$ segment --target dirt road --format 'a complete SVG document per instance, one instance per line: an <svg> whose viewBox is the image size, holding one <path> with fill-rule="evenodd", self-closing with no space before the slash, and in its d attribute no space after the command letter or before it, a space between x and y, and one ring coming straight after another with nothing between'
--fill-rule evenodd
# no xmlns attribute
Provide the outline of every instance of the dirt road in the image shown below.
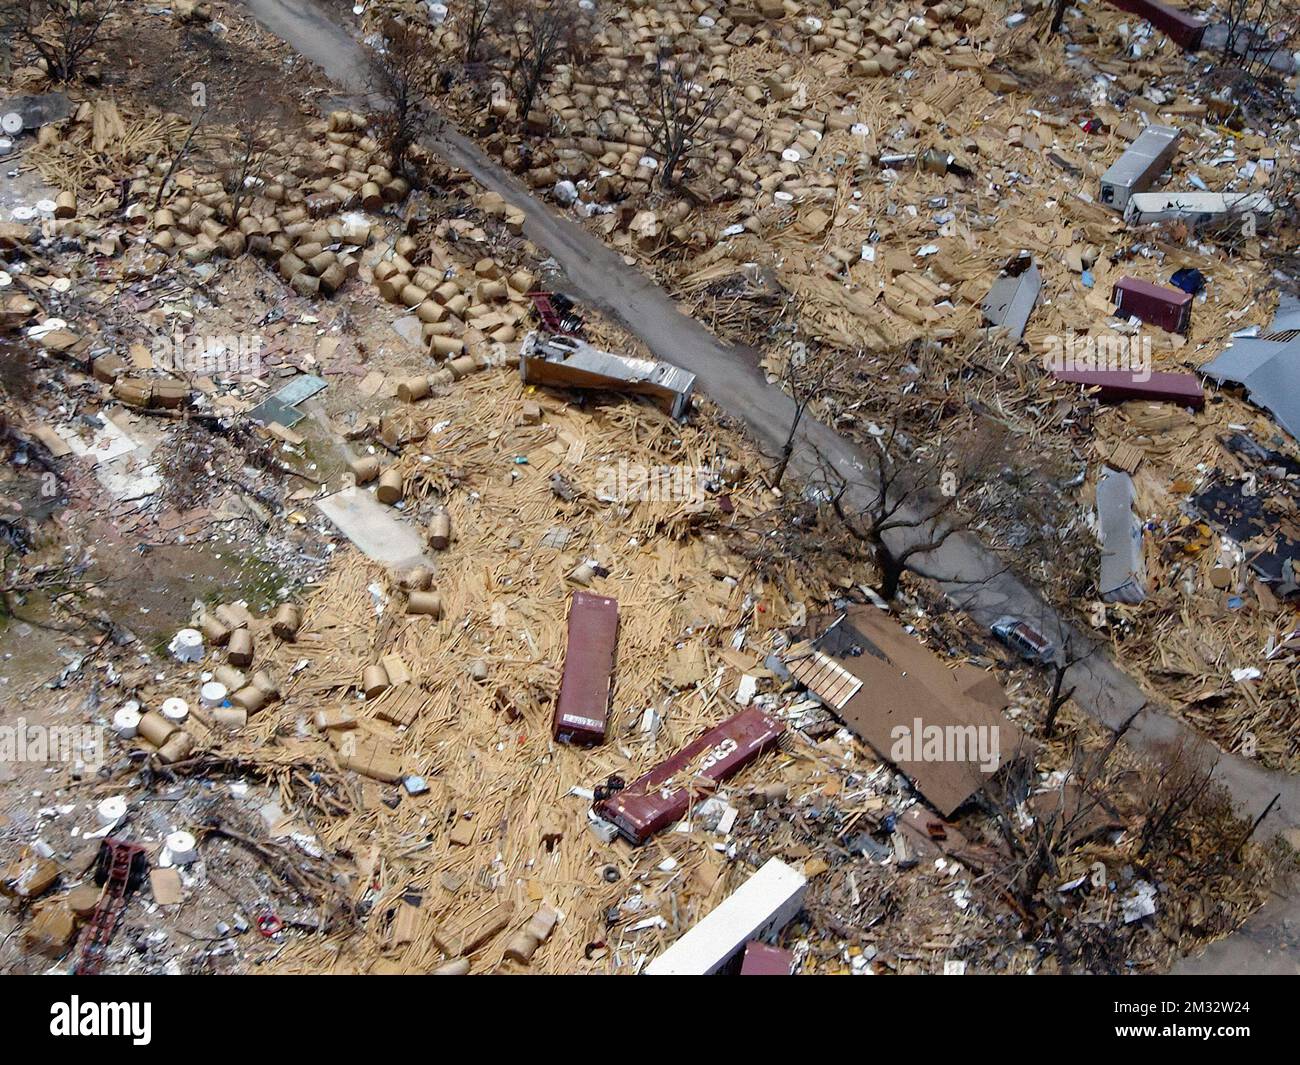
<svg viewBox="0 0 1300 1065"><path fill-rule="evenodd" d="M770 457L780 452L793 417L794 402L764 380L753 353L722 342L697 322L683 313L661 288L576 223L539 200L462 135L449 130L427 139L429 146L525 213L527 237L553 255L569 280L571 292L626 325L656 356L696 372L699 385L723 410L744 423ZM1045 632L1064 631L1064 626L1037 593L1002 571L1004 563L972 536L953 536L914 568L936 581L976 620L986 625L1003 613L1034 619ZM1150 703L1137 686L1108 656L1097 654L1075 668L1070 675L1078 705L1111 728L1139 712L1129 736L1132 743L1159 758L1180 743L1201 747L1207 743L1179 720ZM245 5L262 24L320 67L346 94L365 94L364 52L350 34L307 0L244 0ZM1300 780L1231 754L1220 754L1216 774L1248 817L1256 817L1278 793L1281 799L1260 828L1262 835L1300 826ZM850 483L863 483L865 466L856 446L819 422L804 418L790 469L805 477L827 463ZM1265 913L1282 922L1294 914L1290 901ZM1264 931L1265 938L1286 940Z"/></svg>

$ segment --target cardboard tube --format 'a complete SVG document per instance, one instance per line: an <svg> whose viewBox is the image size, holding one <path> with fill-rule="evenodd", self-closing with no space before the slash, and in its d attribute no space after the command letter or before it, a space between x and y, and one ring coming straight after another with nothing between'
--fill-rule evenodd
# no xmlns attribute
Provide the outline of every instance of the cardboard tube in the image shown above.
<svg viewBox="0 0 1300 1065"><path fill-rule="evenodd" d="M433 574L427 567L417 566L405 571L398 577L397 584L398 588L405 591L428 591L432 584Z"/></svg>
<svg viewBox="0 0 1300 1065"><path fill-rule="evenodd" d="M214 679L225 686L229 692L236 692L245 686L247 679L245 673L229 665L220 665L213 672Z"/></svg>
<svg viewBox="0 0 1300 1065"><path fill-rule="evenodd" d="M374 664L365 668L362 677L362 689L367 700L377 697L390 687L390 680L386 670L381 664Z"/></svg>
<svg viewBox="0 0 1300 1065"><path fill-rule="evenodd" d="M204 614L199 623L199 628L207 642L217 646L224 646L229 640L232 633L231 629L215 616Z"/></svg>
<svg viewBox="0 0 1300 1065"><path fill-rule="evenodd" d="M160 760L167 764L171 764L184 759L192 752L194 745L193 736L184 730L178 730L160 747L157 753Z"/></svg>
<svg viewBox="0 0 1300 1065"><path fill-rule="evenodd" d="M251 664L253 657L253 642L251 634L247 628L241 628L232 632L227 647L227 657L230 664L239 667L244 667Z"/></svg>
<svg viewBox="0 0 1300 1065"><path fill-rule="evenodd" d="M408 596L407 614L426 615L431 616L436 619L442 615L442 602L439 593L428 591L412 591Z"/></svg>
<svg viewBox="0 0 1300 1065"><path fill-rule="evenodd" d="M137 732L139 736L156 746L161 747L172 734L178 731L178 726L156 711L148 711L141 717Z"/></svg>
<svg viewBox="0 0 1300 1065"><path fill-rule="evenodd" d="M367 483L375 479L380 474L380 464L378 458L374 456L364 456L348 462L356 484Z"/></svg>
<svg viewBox="0 0 1300 1065"><path fill-rule="evenodd" d="M267 670L258 670L251 677L250 684L256 687L268 696L268 700L276 700L279 696L279 685Z"/></svg>
<svg viewBox="0 0 1300 1065"><path fill-rule="evenodd" d="M280 606L272 620L272 632L282 640L293 640L296 636L301 623L300 611L293 604L285 603Z"/></svg>
<svg viewBox="0 0 1300 1065"><path fill-rule="evenodd" d="M449 514L445 511L440 511L433 516L430 527L429 538L429 545L437 550L444 550L449 546L451 525Z"/></svg>
<svg viewBox="0 0 1300 1065"><path fill-rule="evenodd" d="M459 338L434 335L430 341L430 352L436 358L441 360L460 355L464 349L463 341Z"/></svg>
<svg viewBox="0 0 1300 1065"><path fill-rule="evenodd" d="M310 297L317 295L320 289L320 282L318 278L306 272L301 272L290 278L290 286L299 296Z"/></svg>
<svg viewBox="0 0 1300 1065"><path fill-rule="evenodd" d="M380 476L376 496L379 502L389 505L393 505L402 499L404 487L402 475L396 469L385 470Z"/></svg>
<svg viewBox="0 0 1300 1065"><path fill-rule="evenodd" d="M397 397L404 402L415 402L427 397L431 393L427 375L422 375L402 380L397 387Z"/></svg>
<svg viewBox="0 0 1300 1065"><path fill-rule="evenodd" d="M231 698L232 703L249 714L253 714L264 707L269 702L269 696L264 690L254 684L250 684L236 692Z"/></svg>

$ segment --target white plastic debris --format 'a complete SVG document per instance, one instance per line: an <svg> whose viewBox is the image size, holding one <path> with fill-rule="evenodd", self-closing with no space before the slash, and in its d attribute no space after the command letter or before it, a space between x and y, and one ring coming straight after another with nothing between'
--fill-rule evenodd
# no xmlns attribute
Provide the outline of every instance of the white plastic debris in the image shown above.
<svg viewBox="0 0 1300 1065"><path fill-rule="evenodd" d="M210 709L219 707L225 702L228 695L228 688L223 684L216 681L210 681L202 685L200 692L200 703L206 708Z"/></svg>
<svg viewBox="0 0 1300 1065"><path fill-rule="evenodd" d="M1131 923L1156 913L1156 902L1157 890L1154 885L1146 881L1138 881L1134 886L1132 893L1121 901L1122 912L1125 923Z"/></svg>
<svg viewBox="0 0 1300 1065"><path fill-rule="evenodd" d="M113 728L121 738L132 738L136 736L141 718L141 714L137 703L131 702L118 709L115 713L113 719Z"/></svg>
<svg viewBox="0 0 1300 1065"><path fill-rule="evenodd" d="M164 840L163 865L188 865L195 861L198 856L196 838L191 834L184 831L176 831L168 835Z"/></svg>
<svg viewBox="0 0 1300 1065"><path fill-rule="evenodd" d="M163 716L177 724L184 722L189 715L189 707L186 701L178 697L171 697L163 701L160 709Z"/></svg>
<svg viewBox="0 0 1300 1065"><path fill-rule="evenodd" d="M176 633L169 645L168 650L177 661L192 663L200 661L204 655L204 646L202 634L197 630L189 628L183 628Z"/></svg>
<svg viewBox="0 0 1300 1065"><path fill-rule="evenodd" d="M125 797L118 795L103 799L96 807L96 816L100 826L116 826L127 813L128 805Z"/></svg>

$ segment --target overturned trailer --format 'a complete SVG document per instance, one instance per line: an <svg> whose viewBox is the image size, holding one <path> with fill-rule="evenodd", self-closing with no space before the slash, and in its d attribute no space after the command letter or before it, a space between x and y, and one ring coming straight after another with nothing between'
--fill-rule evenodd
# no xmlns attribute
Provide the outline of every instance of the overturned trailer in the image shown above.
<svg viewBox="0 0 1300 1065"><path fill-rule="evenodd" d="M1122 213L1127 209L1130 197L1151 187L1169 165L1176 153L1181 134L1177 128L1152 124L1146 127L1116 162L1100 178L1100 203Z"/></svg>
<svg viewBox="0 0 1300 1065"><path fill-rule="evenodd" d="M613 824L624 838L637 845L686 815L692 803L735 774L777 743L784 731L784 725L777 719L754 706L734 715L698 738L623 789L598 802L595 807L596 815Z"/></svg>
<svg viewBox="0 0 1300 1065"><path fill-rule="evenodd" d="M1258 229L1265 229L1275 210L1272 200L1264 193L1259 191L1230 193L1216 192L1139 192L1130 196L1125 212L1126 221L1138 225L1172 220L1183 221L1194 228L1226 221L1244 220L1250 215Z"/></svg>
<svg viewBox="0 0 1300 1065"><path fill-rule="evenodd" d="M680 420L687 415L695 382L695 374L668 363L614 354L598 349L576 337L564 337L532 332L525 337L520 351L520 373L524 382L543 386L619 392L647 396L673 418Z"/></svg>

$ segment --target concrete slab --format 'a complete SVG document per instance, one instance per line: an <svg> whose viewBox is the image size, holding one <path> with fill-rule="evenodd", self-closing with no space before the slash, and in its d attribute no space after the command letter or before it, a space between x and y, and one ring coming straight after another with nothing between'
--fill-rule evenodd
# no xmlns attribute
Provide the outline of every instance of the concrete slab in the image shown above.
<svg viewBox="0 0 1300 1065"><path fill-rule="evenodd" d="M389 566L401 568L418 564L433 565L432 561L425 555L423 540L413 527L398 520L390 509L377 501L372 493L361 488L351 487L320 500L316 505L335 526L367 557Z"/></svg>

